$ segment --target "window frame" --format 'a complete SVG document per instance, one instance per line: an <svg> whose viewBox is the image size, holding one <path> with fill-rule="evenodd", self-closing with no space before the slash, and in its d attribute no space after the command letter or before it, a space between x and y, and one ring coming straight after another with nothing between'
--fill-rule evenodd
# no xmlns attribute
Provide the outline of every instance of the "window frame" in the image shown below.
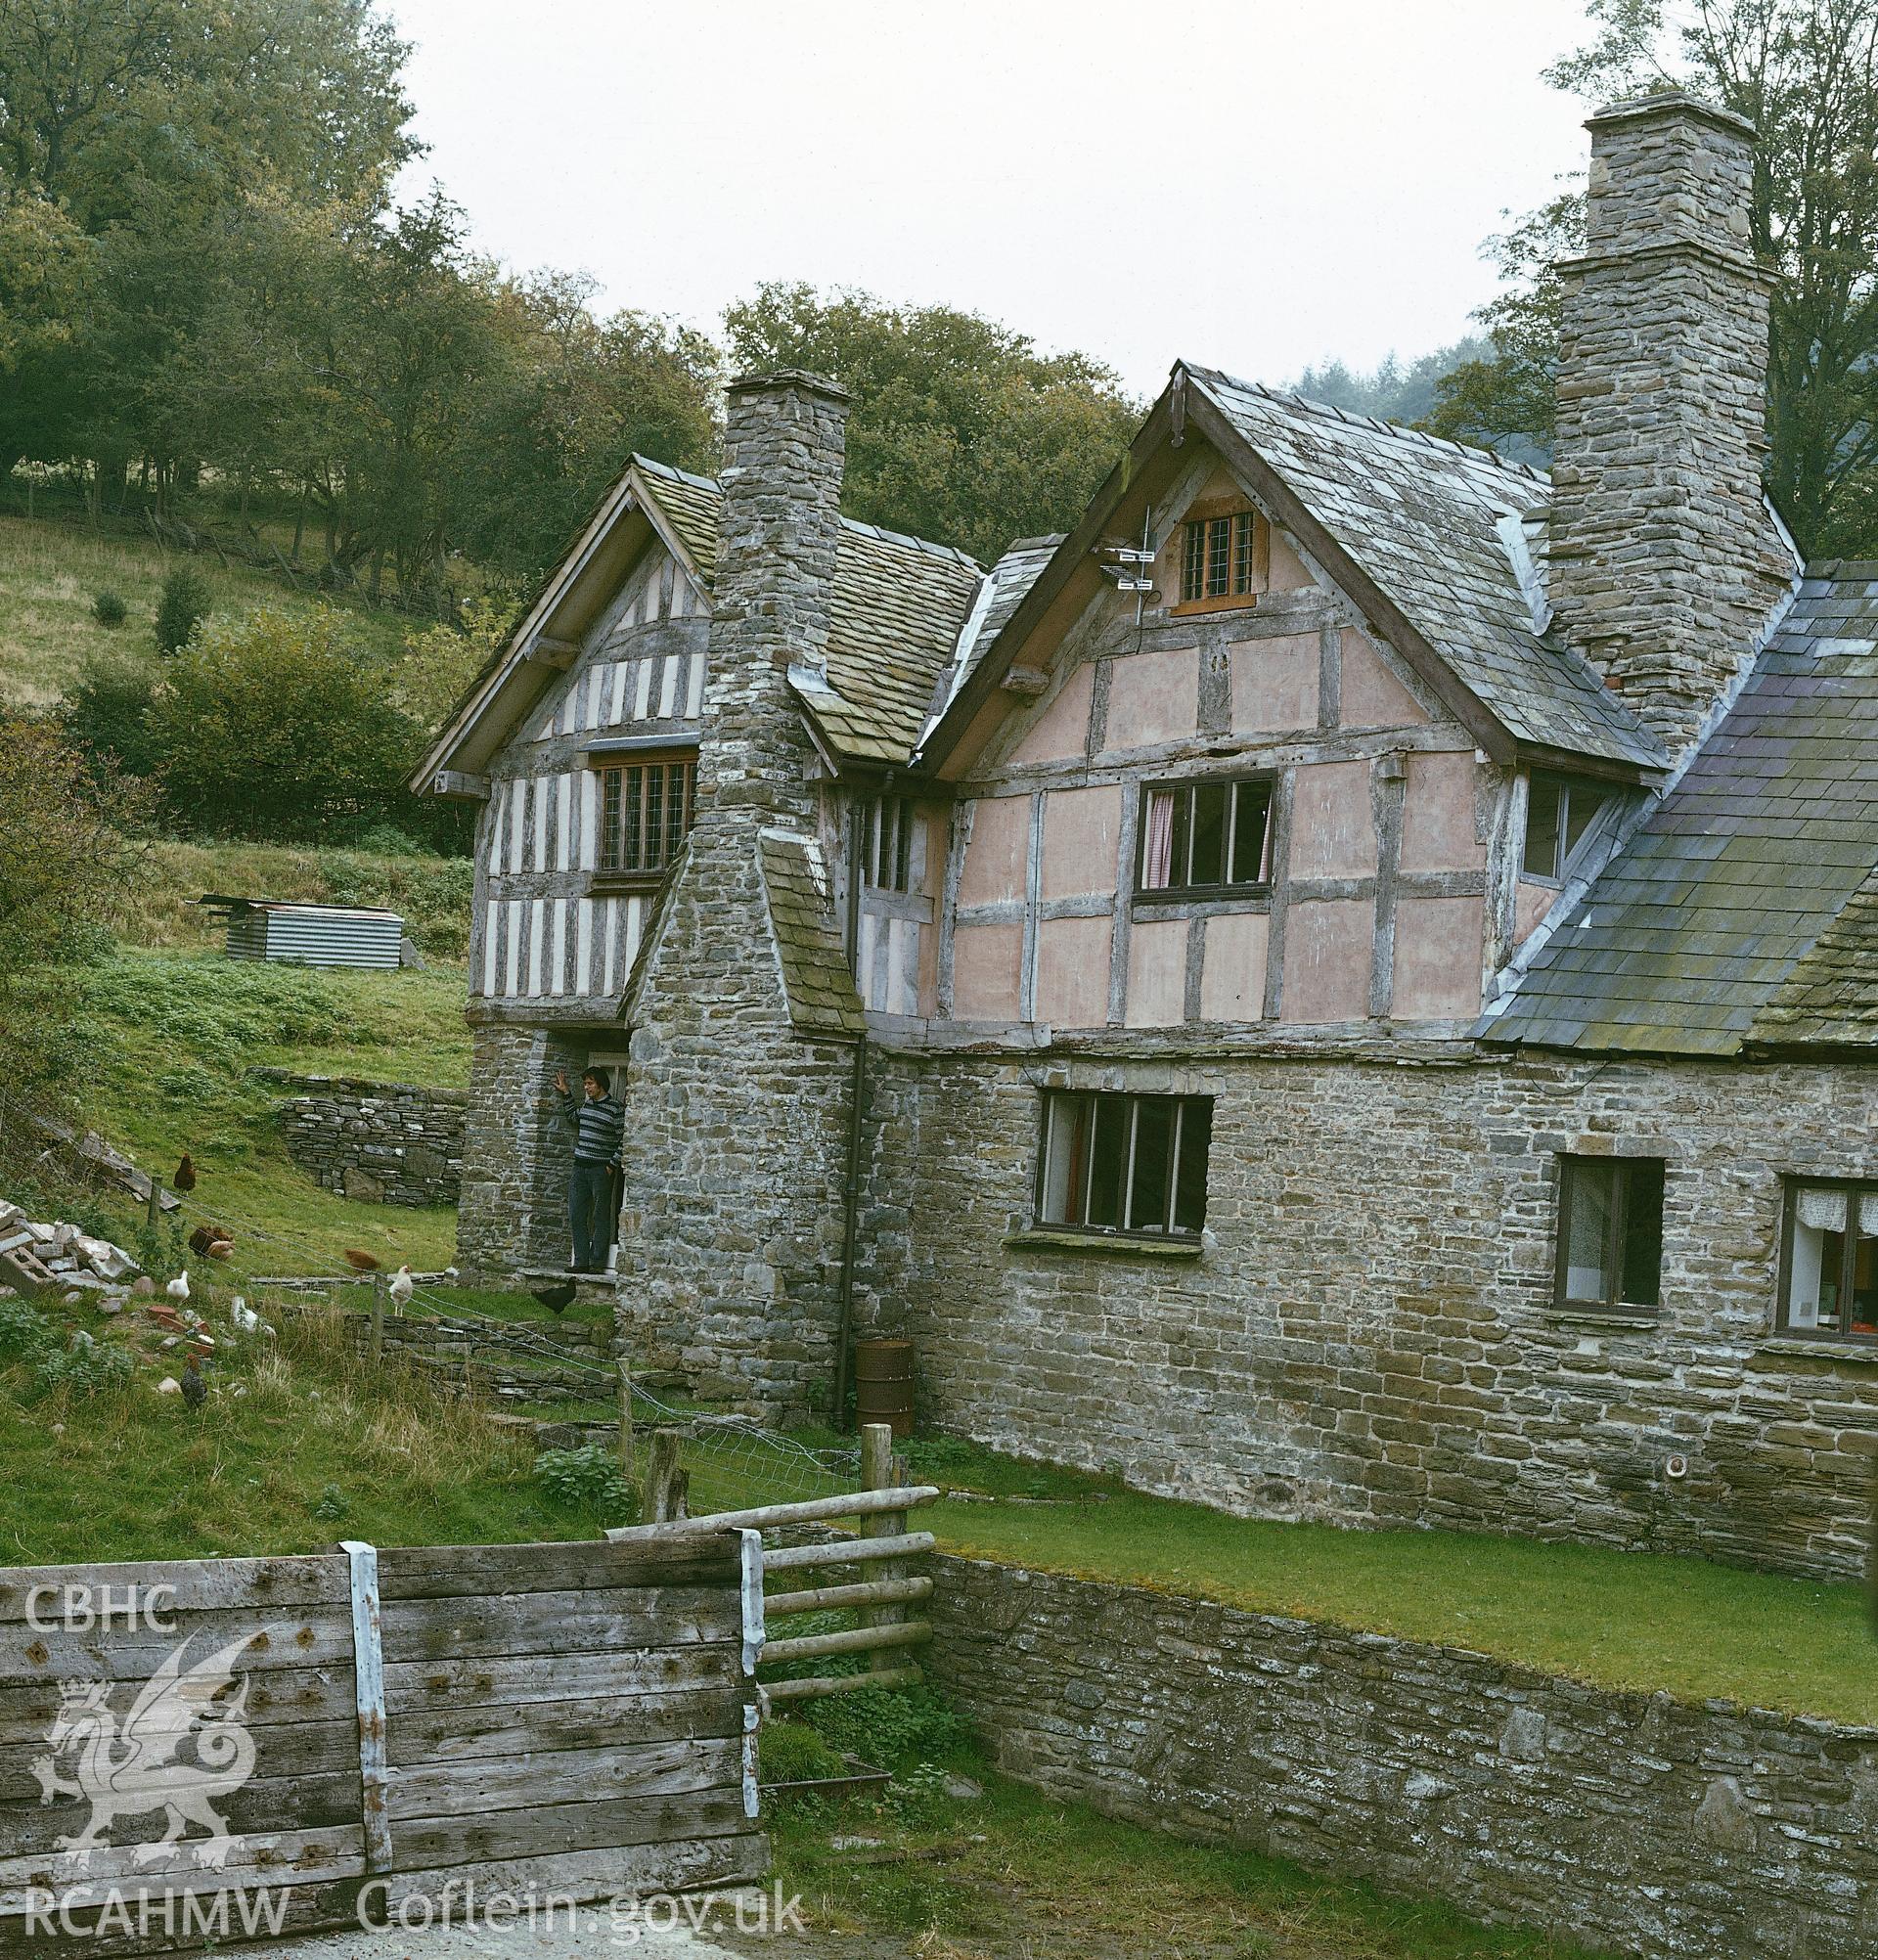
<svg viewBox="0 0 1878 1960"><path fill-rule="evenodd" d="M1210 1185L1212 1136L1216 1098L1210 1095L1061 1088L1043 1090L1041 1096L1030 1229L1039 1233L1168 1245L1199 1247L1203 1240ZM1166 1224L1158 1225L1091 1224L1088 1216L1096 1169L1095 1150L1090 1150L1081 1198L1082 1222L1047 1218L1053 1110L1069 1101L1094 1106L1105 1103L1126 1105L1130 1114L1128 1150L1120 1180L1124 1220L1132 1213L1141 1104L1172 1103L1175 1111L1167 1157ZM1203 1108L1206 1131L1200 1165L1199 1225L1187 1227L1173 1223L1180 1208L1181 1159L1190 1110Z"/></svg>
<svg viewBox="0 0 1878 1960"><path fill-rule="evenodd" d="M1776 1338L1864 1351L1878 1348L1878 1322L1870 1332L1856 1332L1845 1310L1841 1312L1842 1328L1796 1327L1790 1323L1792 1265L1799 1194L1805 1189L1839 1190L1847 1196L1847 1220L1839 1272L1840 1298L1848 1307L1854 1297L1857 1245L1865 1237L1878 1245L1878 1234L1865 1234L1858 1224L1858 1197L1867 1194L1878 1196L1878 1179L1851 1179L1791 1173L1782 1177L1780 1249L1776 1267L1776 1288L1771 1328Z"/></svg>
<svg viewBox="0 0 1878 1960"><path fill-rule="evenodd" d="M584 760L596 776L597 824L595 842L596 861L589 878L593 889L610 891L651 891L665 880L696 820L698 748L693 744L673 743L640 749L590 750ZM657 769L668 772L674 768L684 771L685 807L676 838L656 865L624 866L608 860L620 839L612 838L608 816L609 778L623 778L627 771ZM664 788L669 786L669 775L661 790L660 827L669 831L663 801Z"/></svg>
<svg viewBox="0 0 1878 1960"><path fill-rule="evenodd" d="M1137 811L1137 832L1132 899L1150 905L1235 900L1270 896L1279 776L1269 771L1147 780L1140 784ZM1223 824L1223 870L1231 871L1236 851L1238 793L1247 786L1264 791L1265 810L1261 831L1259 876L1249 880L1228 877L1209 883L1172 883L1150 887L1145 881L1151 797L1162 792L1189 798L1185 828L1187 868L1191 868L1194 833L1193 799L1201 788L1224 787L1230 792Z"/></svg>
<svg viewBox="0 0 1878 1960"><path fill-rule="evenodd" d="M1656 1303L1632 1302L1622 1298L1626 1232L1630 1214L1632 1179L1629 1175L1641 1165L1654 1165L1661 1171L1665 1207L1668 1187L1668 1158L1652 1155L1594 1155L1583 1152L1557 1152L1559 1169L1554 1225L1555 1253L1552 1297L1554 1310L1565 1314L1592 1314L1653 1322L1661 1317L1663 1284L1662 1213L1659 1209ZM1613 1174L1614 1191L1602 1251L1609 1297L1593 1301L1569 1295L1570 1227L1575 1184L1579 1178L1593 1171Z"/></svg>
<svg viewBox="0 0 1878 1960"><path fill-rule="evenodd" d="M883 794L866 798L862 850L861 883L864 891L907 895L913 891L912 865L912 840L918 818L917 800L909 796ZM891 854L887 878L880 875L882 858Z"/></svg>
<svg viewBox="0 0 1878 1960"><path fill-rule="evenodd" d="M1263 512L1244 501L1194 504L1181 519L1175 560L1179 597L1169 610L1178 614L1251 607L1270 585L1270 525Z"/></svg>
<svg viewBox="0 0 1878 1960"><path fill-rule="evenodd" d="M1533 769L1528 772L1525 823L1518 874L1520 879L1561 889L1577 874L1576 866L1583 859L1586 843L1605 811L1623 796L1623 785L1588 777L1569 775L1555 770ZM1528 867L1527 857L1531 836L1533 787L1542 782L1556 787L1559 793L1552 871L1535 871ZM1590 819L1575 846L1567 843L1570 827L1570 800L1574 790L1597 793L1601 806Z"/></svg>

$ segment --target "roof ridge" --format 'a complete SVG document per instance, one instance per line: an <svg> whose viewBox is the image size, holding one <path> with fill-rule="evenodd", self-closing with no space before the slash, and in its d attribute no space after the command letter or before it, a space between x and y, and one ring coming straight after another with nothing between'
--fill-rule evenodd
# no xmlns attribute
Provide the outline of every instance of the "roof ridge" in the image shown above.
<svg viewBox="0 0 1878 1960"><path fill-rule="evenodd" d="M1419 447L1480 460L1510 473L1550 488L1549 474L1533 466L1501 455L1489 447L1465 444L1358 411L1352 411L1288 390L1274 387L1184 361L1179 364L1189 373L1307 414L1329 417L1352 425L1363 425Z"/></svg>
<svg viewBox="0 0 1878 1960"><path fill-rule="evenodd" d="M844 529L892 544L910 547L935 557L957 562L981 574L984 569L972 557L958 548L898 531L840 513L839 520ZM684 470L638 452L630 454L632 464L656 475L721 496L722 488L719 480Z"/></svg>

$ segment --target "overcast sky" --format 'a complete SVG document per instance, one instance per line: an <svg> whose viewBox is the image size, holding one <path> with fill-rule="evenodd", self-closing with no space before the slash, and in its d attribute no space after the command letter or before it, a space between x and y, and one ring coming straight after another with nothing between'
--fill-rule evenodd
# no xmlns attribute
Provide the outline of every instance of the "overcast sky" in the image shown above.
<svg viewBox="0 0 1878 1960"><path fill-rule="evenodd" d="M863 288L894 302L947 302L1009 323L1050 348L1082 347L1110 362L1142 396L1157 392L1176 356L1278 383L1325 355L1367 367L1393 349L1408 358L1459 336L1495 283L1477 248L1504 209L1525 210L1583 159L1582 110L1537 78L1543 65L1584 37L1580 0L1188 0L1170 7L1102 0L385 0L416 51L410 72L419 134L432 147L405 188L439 180L470 214L478 245L513 266L580 268L600 280L605 300L715 328L724 305L771 278Z"/></svg>

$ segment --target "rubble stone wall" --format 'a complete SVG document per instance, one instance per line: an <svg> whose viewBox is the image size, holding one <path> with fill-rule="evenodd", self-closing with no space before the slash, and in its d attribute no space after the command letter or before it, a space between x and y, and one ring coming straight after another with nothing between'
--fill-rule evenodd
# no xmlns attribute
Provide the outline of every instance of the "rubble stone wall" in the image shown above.
<svg viewBox="0 0 1878 1960"><path fill-rule="evenodd" d="M1757 1711L1589 1688L1471 1653L1079 1580L939 1556L927 1673L980 1729L1000 1768L1050 1793L1185 1839L1251 1848L1408 1897L1440 1896L1474 1917L1540 1927L1588 1944L1663 1960L1864 1960L1878 1944L1878 1732Z"/></svg>
<svg viewBox="0 0 1878 1960"><path fill-rule="evenodd" d="M465 1116L470 1092L399 1084L267 1071L262 1079L298 1091L283 1103L278 1116L289 1156L325 1188L363 1201L416 1206L453 1204L459 1197L463 1162Z"/></svg>

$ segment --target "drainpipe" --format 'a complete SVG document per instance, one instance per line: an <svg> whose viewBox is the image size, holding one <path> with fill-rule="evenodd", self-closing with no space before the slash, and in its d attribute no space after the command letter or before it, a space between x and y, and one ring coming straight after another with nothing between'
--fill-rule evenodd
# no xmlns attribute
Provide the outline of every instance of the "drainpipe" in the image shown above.
<svg viewBox="0 0 1878 1960"><path fill-rule="evenodd" d="M863 1138L863 1100L868 1041L864 1023L852 1049L849 1123L843 1195L843 1239L839 1280L835 1363L830 1426L838 1431L848 1428L847 1403L852 1366L854 1271L857 1244L859 1191ZM864 1003L858 967L862 887L864 804L858 796L851 799L846 917L847 957Z"/></svg>

